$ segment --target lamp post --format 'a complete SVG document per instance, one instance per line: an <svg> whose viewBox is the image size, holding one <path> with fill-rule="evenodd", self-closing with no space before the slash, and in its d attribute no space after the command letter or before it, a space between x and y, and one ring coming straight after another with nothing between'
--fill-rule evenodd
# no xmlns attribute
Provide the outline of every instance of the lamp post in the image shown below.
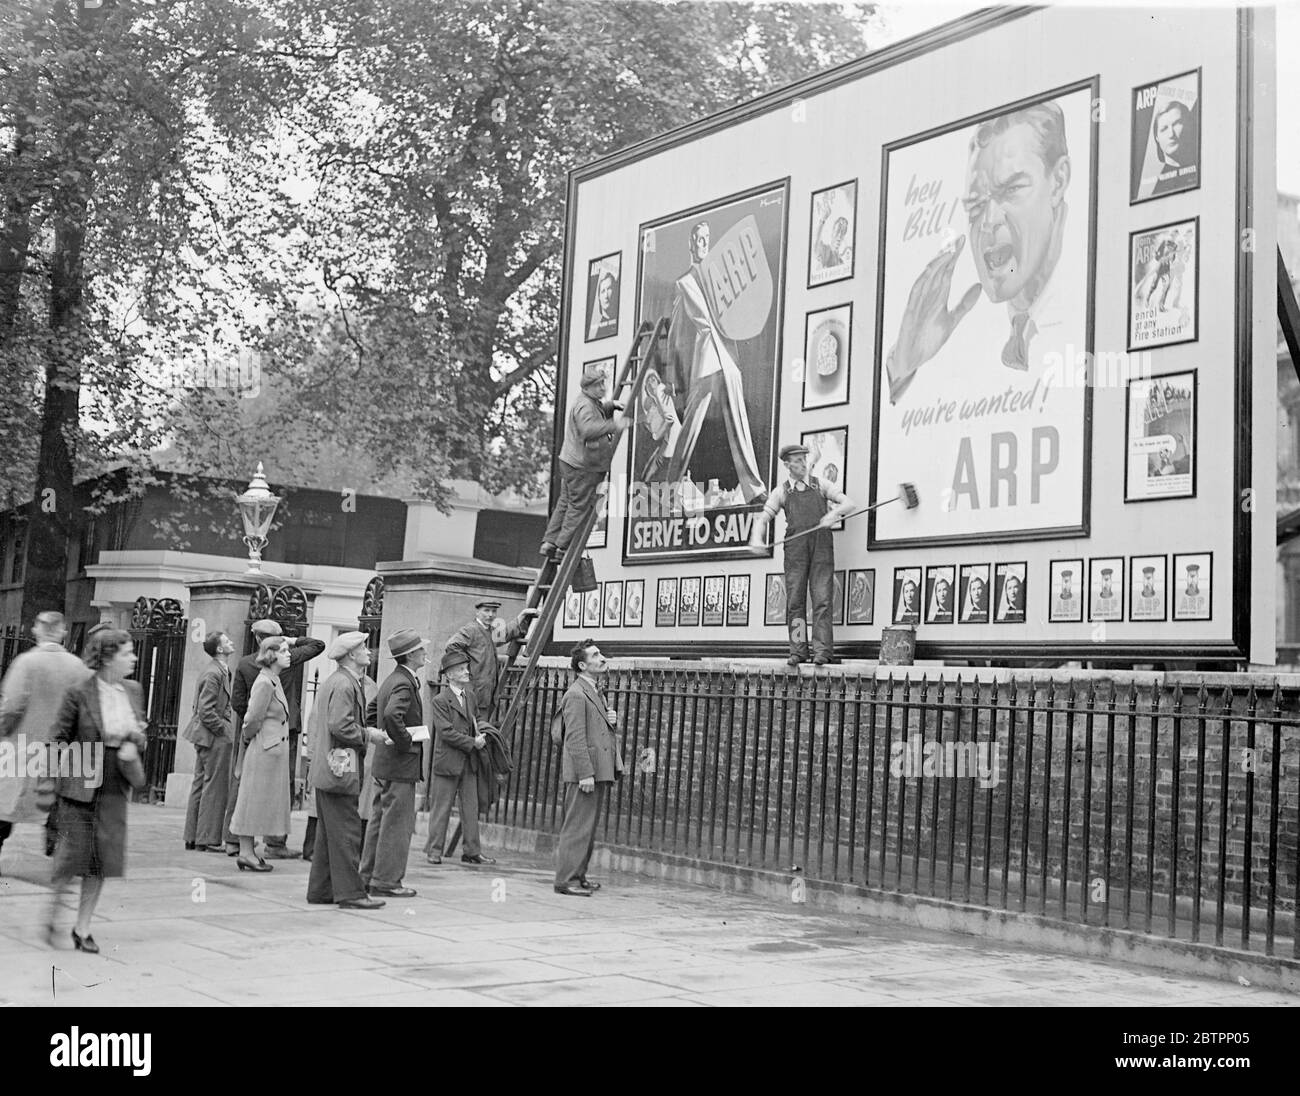
<svg viewBox="0 0 1300 1096"><path fill-rule="evenodd" d="M261 552L267 543L267 533L281 499L271 493L263 472L263 464L259 462L255 474L246 491L236 498L245 533L242 538L249 551L250 565L247 574L263 573Z"/></svg>

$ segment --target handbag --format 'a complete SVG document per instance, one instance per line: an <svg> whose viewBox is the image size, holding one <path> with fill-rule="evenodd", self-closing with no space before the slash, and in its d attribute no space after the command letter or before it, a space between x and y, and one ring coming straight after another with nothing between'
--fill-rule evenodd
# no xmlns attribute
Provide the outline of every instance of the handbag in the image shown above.
<svg viewBox="0 0 1300 1096"><path fill-rule="evenodd" d="M138 748L132 743L124 743L115 750L116 763L120 774L133 790L140 790L146 786L146 776L142 758ZM132 747L131 751L132 756L124 760L122 750L129 745Z"/></svg>
<svg viewBox="0 0 1300 1096"><path fill-rule="evenodd" d="M583 555L580 559L569 588L576 593L584 593L593 591L599 588L593 561L589 555Z"/></svg>

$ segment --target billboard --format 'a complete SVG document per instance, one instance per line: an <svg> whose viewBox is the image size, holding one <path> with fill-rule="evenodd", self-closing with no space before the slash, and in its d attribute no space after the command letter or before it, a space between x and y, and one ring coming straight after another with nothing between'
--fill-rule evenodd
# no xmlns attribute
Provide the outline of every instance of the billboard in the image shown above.
<svg viewBox="0 0 1300 1096"><path fill-rule="evenodd" d="M668 319L671 335L634 408L611 469L608 518L589 546L607 601L572 605L555 643L573 642L584 620L607 621L606 653L673 657L789 654L784 512L776 514L761 548L746 547L759 506L790 474L776 454L802 441L811 475L844 491L855 507L831 529L835 654L875 659L886 628L914 628L917 658L945 660L1267 663L1272 659L1276 424L1273 17L1266 8L1135 11L1056 6L989 9L573 170L569 177L556 446L585 362L626 359L640 322ZM895 500L900 482L914 485L920 504L911 510ZM1202 134L1213 136L1215 156L1202 156Z"/></svg>
<svg viewBox="0 0 1300 1096"><path fill-rule="evenodd" d="M781 324L785 282L788 183L783 181L740 195L721 199L640 226L636 322L670 317L669 339L661 368L647 371L631 434L624 554L628 560L689 560L734 557L749 540L754 514L761 508L775 461L776 398L781 356Z"/></svg>

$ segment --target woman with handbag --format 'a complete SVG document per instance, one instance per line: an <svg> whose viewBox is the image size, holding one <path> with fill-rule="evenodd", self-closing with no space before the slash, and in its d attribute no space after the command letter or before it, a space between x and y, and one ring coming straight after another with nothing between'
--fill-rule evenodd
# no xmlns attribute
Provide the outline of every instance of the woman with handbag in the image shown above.
<svg viewBox="0 0 1300 1096"><path fill-rule="evenodd" d="M55 742L67 744L59 764L58 839L53 872L53 894L46 939L53 946L56 916L66 880L81 877L80 903L72 938L76 949L96 954L100 950L89 930L105 877L124 876L127 806L130 789L145 786L142 752L147 744L142 693L137 682L126 680L138 661L128 632L105 626L88 633L84 660L94 675L65 694L52 737Z"/></svg>
<svg viewBox="0 0 1300 1096"><path fill-rule="evenodd" d="M239 839L240 851L236 863L241 871L270 872L273 867L255 854L254 843L256 835L288 834L290 824L288 703L278 676L291 665L289 641L283 636L269 636L262 640L256 658L260 671L251 689L242 728L244 747L240 765L240 780L237 800L230 824L231 833Z"/></svg>

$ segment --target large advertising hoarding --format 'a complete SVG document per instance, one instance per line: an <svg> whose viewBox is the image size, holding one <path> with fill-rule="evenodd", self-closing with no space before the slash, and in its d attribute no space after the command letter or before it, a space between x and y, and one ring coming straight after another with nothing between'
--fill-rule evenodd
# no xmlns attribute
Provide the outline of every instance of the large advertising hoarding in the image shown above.
<svg viewBox="0 0 1300 1096"><path fill-rule="evenodd" d="M612 463L608 517L590 545L601 589L556 627L557 648L597 630L606 652L671 656L786 652L785 516L775 519L760 550L745 549L758 507L786 476L779 449L802 442L812 474L872 511L835 524L831 614L838 655L875 658L885 627L915 627L917 658L1271 662L1275 446L1273 104L1272 14L1266 9L1125 10L1053 7L986 10L803 83L575 170L570 177L557 423L586 363L623 361L640 322L668 319L671 333ZM918 507L891 503L902 481L916 485Z"/></svg>

